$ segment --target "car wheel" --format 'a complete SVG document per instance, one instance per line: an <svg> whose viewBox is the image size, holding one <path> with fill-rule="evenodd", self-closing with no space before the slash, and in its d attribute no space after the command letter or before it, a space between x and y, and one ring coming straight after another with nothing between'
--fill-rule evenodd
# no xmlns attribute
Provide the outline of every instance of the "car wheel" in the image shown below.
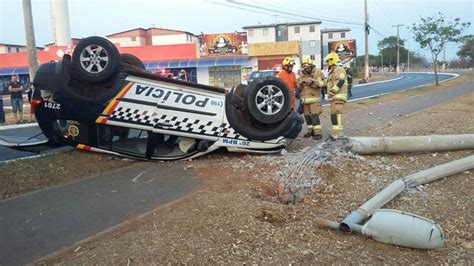
<svg viewBox="0 0 474 266"><path fill-rule="evenodd" d="M77 77L84 81L93 82L101 82L110 79L119 71L120 65L120 55L113 43L102 37L93 36L81 40L75 48L73 54L73 66L76 71Z"/></svg>
<svg viewBox="0 0 474 266"><path fill-rule="evenodd" d="M134 67L139 68L143 70L146 70L145 66L141 60L139 58L132 54L126 53L122 53L124 54L120 54L120 61L122 65L122 66L127 67L131 66Z"/></svg>
<svg viewBox="0 0 474 266"><path fill-rule="evenodd" d="M291 97L290 92L286 84L281 79L273 77L269 77L256 80L249 85L244 97L245 104L250 114L255 120L265 124L273 124L281 121L286 118L291 110Z"/></svg>
<svg viewBox="0 0 474 266"><path fill-rule="evenodd" d="M230 102L232 101L233 93L226 95L226 102L225 106L226 114L227 119L232 128L239 134L251 140L266 141L275 139L284 136L292 131L295 124L295 119L293 115L288 115L284 120L274 124L264 124L257 121L253 121L249 114L244 111L239 110Z"/></svg>

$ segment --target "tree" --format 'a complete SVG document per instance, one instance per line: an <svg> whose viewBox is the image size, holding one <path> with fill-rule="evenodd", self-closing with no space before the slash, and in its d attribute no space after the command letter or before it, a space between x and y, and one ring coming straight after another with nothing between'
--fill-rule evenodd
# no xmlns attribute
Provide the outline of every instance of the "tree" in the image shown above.
<svg viewBox="0 0 474 266"><path fill-rule="evenodd" d="M459 18L454 19L454 21L447 21L443 14L439 12L437 17L433 17L421 18L421 22L419 24L413 23L412 30L414 34L414 40L420 44L421 48L428 48L430 51L432 56L436 85L439 85L438 78L438 57L445 47L445 45L449 42L457 43L463 41L466 37L461 35L464 30L465 29L470 26L470 22L465 23L464 21L462 24Z"/></svg>
<svg viewBox="0 0 474 266"><path fill-rule="evenodd" d="M469 36L465 41L463 45L459 51L458 50L457 54L461 59L470 59L472 63L473 61L474 63L474 36Z"/></svg>
<svg viewBox="0 0 474 266"><path fill-rule="evenodd" d="M397 37L395 36L390 36L378 42L378 49L380 50L383 57L383 65L396 65L397 59ZM408 51L405 47L404 49L405 41L401 39L400 39L400 63L406 64Z"/></svg>

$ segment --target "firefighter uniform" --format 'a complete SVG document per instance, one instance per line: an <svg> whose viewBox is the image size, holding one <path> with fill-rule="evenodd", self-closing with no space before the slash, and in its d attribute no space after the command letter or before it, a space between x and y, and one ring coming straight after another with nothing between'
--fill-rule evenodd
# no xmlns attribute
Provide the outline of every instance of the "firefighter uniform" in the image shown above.
<svg viewBox="0 0 474 266"><path fill-rule="evenodd" d="M301 75L297 82L298 88L301 92L301 102L303 105L303 113L308 129L308 130L304 137L312 137L315 139L322 139L321 131L322 131L319 115L322 113L321 103L320 101L321 89L325 84L324 74L320 70L315 68L312 61L306 58L303 62Z"/></svg>
<svg viewBox="0 0 474 266"><path fill-rule="evenodd" d="M293 66L295 65L295 61L290 57L286 57L282 62L282 70L278 73L278 77L284 81L287 85L290 91L291 99L291 107L295 109L296 99L295 91L296 89L296 76L294 72L293 71Z"/></svg>
<svg viewBox="0 0 474 266"><path fill-rule="evenodd" d="M331 122L332 126L331 135L333 138L337 138L343 134L343 127L342 116L344 105L347 101L348 84L346 71L344 69L339 63L340 61L338 55L332 52L326 56L325 61L328 62L329 68L329 73L327 83L328 92L330 101L331 111Z"/></svg>

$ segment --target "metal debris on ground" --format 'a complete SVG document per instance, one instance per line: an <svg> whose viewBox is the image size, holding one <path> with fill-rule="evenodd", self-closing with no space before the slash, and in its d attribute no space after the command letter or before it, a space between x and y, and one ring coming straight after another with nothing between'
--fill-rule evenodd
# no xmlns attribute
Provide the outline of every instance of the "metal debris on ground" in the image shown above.
<svg viewBox="0 0 474 266"><path fill-rule="evenodd" d="M362 157L351 152L351 143L349 139L345 137L343 137L336 140L327 140L314 147L307 147L296 153L290 153L286 155L287 167L284 171L279 173L275 178L275 180L278 185L278 195L280 202L287 204L291 203L294 204L301 201L305 195L309 192L321 182L321 178L315 172L325 163L340 157L349 157L358 159L362 159Z"/></svg>

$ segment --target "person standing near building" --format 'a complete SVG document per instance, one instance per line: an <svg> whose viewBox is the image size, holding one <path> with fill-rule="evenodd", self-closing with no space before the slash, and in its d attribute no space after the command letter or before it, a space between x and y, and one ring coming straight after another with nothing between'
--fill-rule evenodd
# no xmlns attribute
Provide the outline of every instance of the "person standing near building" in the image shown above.
<svg viewBox="0 0 474 266"><path fill-rule="evenodd" d="M322 137L321 131L322 129L319 116L322 112L320 94L321 96L321 88L325 86L324 74L320 70L316 68L311 59L307 58L302 62L302 72L301 77L297 80L298 88L303 91L301 99L303 106L303 113L308 129L307 133L303 137L307 138L312 137L317 140L321 139Z"/></svg>
<svg viewBox="0 0 474 266"><path fill-rule="evenodd" d="M32 101L36 99L41 99L41 92L40 90L36 90L33 84L31 84L27 92L27 95L28 101L30 104L30 111L29 118L28 122L31 123L35 114L35 110L33 104L32 106Z"/></svg>
<svg viewBox="0 0 474 266"><path fill-rule="evenodd" d="M3 104L3 89L0 93L0 125L4 125L5 121L5 116Z"/></svg>
<svg viewBox="0 0 474 266"><path fill-rule="evenodd" d="M17 77L18 76L14 75L10 78L12 79L10 84L8 88L9 91L11 96L11 103L13 111L15 122L16 123L21 123L23 119L23 93L24 87L22 83L17 80Z"/></svg>
<svg viewBox="0 0 474 266"><path fill-rule="evenodd" d="M291 99L291 106L293 110L295 108L296 100L296 76L294 72L293 73L293 68L295 64L295 62L292 57L286 57L282 62L282 70L278 73L278 77L284 81L287 85L290 91Z"/></svg>
<svg viewBox="0 0 474 266"><path fill-rule="evenodd" d="M343 135L343 129L342 116L344 105L347 101L347 76L346 72L342 66L341 66L339 57L336 53L332 52L326 56L325 60L328 64L329 68L329 71L327 83L327 88L330 101L331 111L331 123L332 125L331 136L334 140Z"/></svg>
<svg viewBox="0 0 474 266"><path fill-rule="evenodd" d="M353 77L353 73L350 67L350 64L346 64L344 68L346 72L347 76L348 88L348 98L351 98L352 96L352 89Z"/></svg>

